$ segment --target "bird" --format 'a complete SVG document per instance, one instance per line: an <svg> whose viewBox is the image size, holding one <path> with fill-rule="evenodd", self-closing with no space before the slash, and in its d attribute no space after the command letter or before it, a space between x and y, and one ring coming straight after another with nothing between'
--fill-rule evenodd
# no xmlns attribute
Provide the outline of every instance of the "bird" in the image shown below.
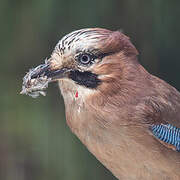
<svg viewBox="0 0 180 180"><path fill-rule="evenodd" d="M66 35L58 42L49 58L31 78L48 77L53 81L57 81L64 100L66 117L67 124L71 130L87 148L106 168L110 170L115 177L120 180L176 180L180 179L180 93L173 87L164 81L148 72L138 61L138 52L128 36L119 31L113 31L102 28L86 28L74 31Z"/></svg>

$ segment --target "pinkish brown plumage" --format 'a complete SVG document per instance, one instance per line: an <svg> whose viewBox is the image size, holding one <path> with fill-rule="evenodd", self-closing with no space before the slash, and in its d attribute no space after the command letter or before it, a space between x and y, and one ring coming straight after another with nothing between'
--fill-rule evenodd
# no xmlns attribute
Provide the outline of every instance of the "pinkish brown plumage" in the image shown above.
<svg viewBox="0 0 180 180"><path fill-rule="evenodd" d="M180 179L180 156L179 152L180 144L180 95L177 90L162 80L148 73L139 63L137 59L138 52L132 44L127 36L118 31L113 32L105 29L95 28L90 28L72 32L60 40L47 63L49 68L40 72L31 78L47 77L58 81L65 103L67 124L94 156L119 179L128 180L162 180L169 179L176 180Z"/></svg>

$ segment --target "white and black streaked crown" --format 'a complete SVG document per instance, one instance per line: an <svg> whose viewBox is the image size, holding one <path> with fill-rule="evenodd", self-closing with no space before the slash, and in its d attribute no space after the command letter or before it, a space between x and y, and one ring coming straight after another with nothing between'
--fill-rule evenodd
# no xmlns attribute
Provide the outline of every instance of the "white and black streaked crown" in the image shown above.
<svg viewBox="0 0 180 180"><path fill-rule="evenodd" d="M87 29L82 29L74 31L68 34L61 39L57 44L55 48L55 51L60 53L61 55L71 50L71 52L78 49L82 50L82 51L91 46L98 44L97 42L105 38L102 37L107 37L107 36L109 32L108 29L106 32L104 29L96 28L85 28Z"/></svg>

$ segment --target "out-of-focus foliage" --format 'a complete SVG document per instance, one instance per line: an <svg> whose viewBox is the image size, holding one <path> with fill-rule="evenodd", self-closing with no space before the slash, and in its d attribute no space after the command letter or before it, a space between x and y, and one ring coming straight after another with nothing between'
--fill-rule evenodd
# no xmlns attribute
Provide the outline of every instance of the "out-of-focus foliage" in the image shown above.
<svg viewBox="0 0 180 180"><path fill-rule="evenodd" d="M0 0L0 54L1 59L0 72L0 148L0 180L69 180L104 180L115 179L86 149L70 131L65 122L65 118L63 100L59 92L56 84L51 84L46 97L41 97L37 99L33 99L27 96L18 95L21 89L22 78L28 69L41 63L45 58L49 56L56 42L65 34L77 29L88 27L103 27L114 30L120 29L130 37L140 52L140 61L150 72L155 74L167 81L178 89L180 89L180 74L179 70L180 64L179 54L180 34L179 12L180 0L153 0L149 1L139 0L113 0L109 1L101 0L78 0L74 1L66 0Z"/></svg>

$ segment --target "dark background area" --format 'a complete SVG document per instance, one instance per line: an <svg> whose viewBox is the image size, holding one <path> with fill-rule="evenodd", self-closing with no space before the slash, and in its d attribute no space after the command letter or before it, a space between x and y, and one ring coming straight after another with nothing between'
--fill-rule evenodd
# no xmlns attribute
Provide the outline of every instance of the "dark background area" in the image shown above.
<svg viewBox="0 0 180 180"><path fill-rule="evenodd" d="M22 79L28 69L36 66L43 62L46 57L49 57L55 45L62 36L74 30L89 27L102 27L114 30L122 29L125 34L129 36L139 51L139 58L142 65L150 72L162 78L180 90L180 74L179 70L180 64L179 54L180 50L180 25L179 21L180 15L180 0L153 0L149 1L139 0L113 0L109 1L101 0L78 0L76 1L70 0L0 0L0 59L1 63L0 68L0 172L0 180L115 180L111 173L104 168L86 149L80 142L70 131L66 124L65 119L63 99L58 90L57 84L50 84L46 97L40 97L36 99L27 96L19 95L22 83Z"/></svg>

